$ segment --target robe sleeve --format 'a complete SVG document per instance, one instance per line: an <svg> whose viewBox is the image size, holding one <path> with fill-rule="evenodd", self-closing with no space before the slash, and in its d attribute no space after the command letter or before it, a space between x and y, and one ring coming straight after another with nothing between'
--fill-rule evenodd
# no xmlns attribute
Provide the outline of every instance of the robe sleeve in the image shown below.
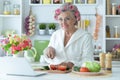
<svg viewBox="0 0 120 80"><path fill-rule="evenodd" d="M43 50L44 61L42 62L51 63L52 61L52 59L51 59L46 56L48 48L49 46L50 48L50 46L54 48L55 41L56 37L54 36L56 36L54 32L50 39L48 46Z"/></svg>

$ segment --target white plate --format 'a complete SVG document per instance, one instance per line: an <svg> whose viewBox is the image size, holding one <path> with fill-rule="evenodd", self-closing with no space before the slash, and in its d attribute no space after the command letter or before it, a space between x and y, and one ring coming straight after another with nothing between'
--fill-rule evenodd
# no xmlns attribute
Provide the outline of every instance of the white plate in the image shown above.
<svg viewBox="0 0 120 80"><path fill-rule="evenodd" d="M92 76L96 76L103 75L105 73L103 71L97 72L83 72L71 71L74 73L80 75Z"/></svg>

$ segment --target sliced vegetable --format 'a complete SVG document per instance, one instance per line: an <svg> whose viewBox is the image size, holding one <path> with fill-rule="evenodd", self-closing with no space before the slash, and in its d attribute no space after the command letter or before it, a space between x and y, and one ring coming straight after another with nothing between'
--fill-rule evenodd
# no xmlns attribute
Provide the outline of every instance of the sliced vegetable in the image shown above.
<svg viewBox="0 0 120 80"><path fill-rule="evenodd" d="M82 66L83 67L87 67L88 68L90 72L99 72L101 69L101 67L99 63L98 62L94 62L89 61L85 62Z"/></svg>
<svg viewBox="0 0 120 80"><path fill-rule="evenodd" d="M56 70L58 67L58 65L55 65L51 64L50 67L51 70Z"/></svg>
<svg viewBox="0 0 120 80"><path fill-rule="evenodd" d="M67 66L62 65L58 65L58 70L64 71L67 70Z"/></svg>
<svg viewBox="0 0 120 80"><path fill-rule="evenodd" d="M43 66L44 68L44 70L49 70L49 66Z"/></svg>
<svg viewBox="0 0 120 80"><path fill-rule="evenodd" d="M90 72L88 68L86 67L81 67L80 70L80 72Z"/></svg>
<svg viewBox="0 0 120 80"><path fill-rule="evenodd" d="M74 71L78 71L79 73L80 67L78 66L74 66L73 69Z"/></svg>

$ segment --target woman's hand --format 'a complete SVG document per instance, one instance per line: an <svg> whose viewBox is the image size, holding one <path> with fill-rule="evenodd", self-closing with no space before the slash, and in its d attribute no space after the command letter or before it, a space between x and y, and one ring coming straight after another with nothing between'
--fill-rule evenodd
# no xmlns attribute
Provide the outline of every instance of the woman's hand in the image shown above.
<svg viewBox="0 0 120 80"><path fill-rule="evenodd" d="M55 56L55 49L52 47L48 47L46 55L48 56L46 57L53 59Z"/></svg>
<svg viewBox="0 0 120 80"><path fill-rule="evenodd" d="M67 65L71 70L74 65L72 62L71 62L68 62Z"/></svg>

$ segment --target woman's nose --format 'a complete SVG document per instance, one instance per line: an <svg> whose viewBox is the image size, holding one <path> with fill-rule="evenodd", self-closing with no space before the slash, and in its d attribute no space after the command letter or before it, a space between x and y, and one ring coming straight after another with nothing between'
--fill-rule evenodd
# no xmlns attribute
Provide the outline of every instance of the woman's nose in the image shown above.
<svg viewBox="0 0 120 80"><path fill-rule="evenodd" d="M66 22L65 18L62 22L62 23L66 23Z"/></svg>

